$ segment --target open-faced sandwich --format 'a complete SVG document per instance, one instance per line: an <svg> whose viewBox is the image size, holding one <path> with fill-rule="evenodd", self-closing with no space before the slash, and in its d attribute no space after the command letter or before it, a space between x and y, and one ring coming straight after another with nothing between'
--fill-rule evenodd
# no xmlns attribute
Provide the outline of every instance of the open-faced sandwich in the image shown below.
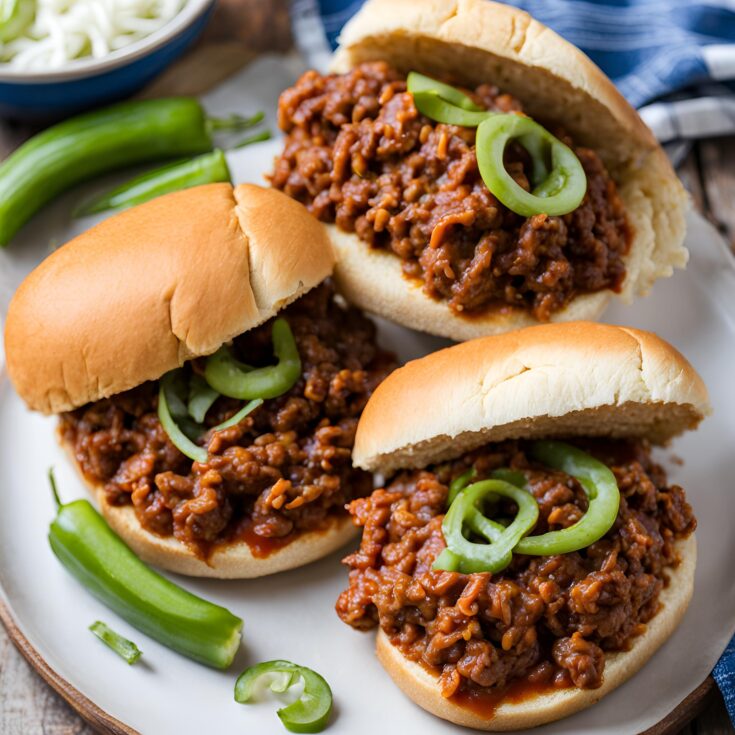
<svg viewBox="0 0 735 735"><path fill-rule="evenodd" d="M19 394L33 410L60 415L59 436L78 469L96 494L106 520L145 561L185 574L221 577L254 577L305 564L338 548L353 531L344 504L373 490L371 475L352 468L351 455L357 420L372 390L394 366L393 357L377 347L374 323L336 296L329 279L334 263L333 250L323 228L303 207L277 191L249 185L214 184L168 195L108 219L54 252L20 286L9 307L5 335L8 372Z"/></svg>
<svg viewBox="0 0 735 735"><path fill-rule="evenodd" d="M327 223L339 255L336 277L339 287L354 304L405 325L460 340L547 321L597 318L614 292L627 299L647 292L655 280L685 265L685 192L653 135L601 71L584 54L522 11L487 0L369 0L343 30L330 75L309 71L279 98L279 123L286 136L283 152L276 161L271 182Z"/></svg>
<svg viewBox="0 0 735 735"><path fill-rule="evenodd" d="M343 621L360 630L378 626L377 651L381 663L405 693L426 710L455 723L486 730L524 729L558 719L596 702L636 672L670 636L682 618L692 594L696 555L694 515L682 488L668 482L665 471L651 456L651 447L695 427L709 411L707 392L695 370L676 350L650 332L586 322L534 326L516 332L469 341L407 364L390 375L373 394L359 422L354 451L355 465L385 474L387 483L370 496L353 501L349 510L364 532L359 549L344 560L351 570L348 587L339 598L336 609Z"/></svg>

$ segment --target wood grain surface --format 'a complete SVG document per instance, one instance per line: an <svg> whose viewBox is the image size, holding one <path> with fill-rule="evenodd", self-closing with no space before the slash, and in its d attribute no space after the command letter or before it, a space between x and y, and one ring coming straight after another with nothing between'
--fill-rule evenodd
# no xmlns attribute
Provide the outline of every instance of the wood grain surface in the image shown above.
<svg viewBox="0 0 735 735"><path fill-rule="evenodd" d="M216 12L201 42L179 63L155 82L143 95L198 94L208 89L265 51L287 51L291 46L287 0L219 0ZM90 735L98 731L79 716L39 675L15 648L5 628L0 624L0 735ZM717 228L731 245L735 243L735 138L702 141L694 145L680 168L680 175L691 194L695 205ZM735 735L719 692L709 677L670 715L645 735ZM32 128L0 120L0 158L4 157L32 133Z"/></svg>

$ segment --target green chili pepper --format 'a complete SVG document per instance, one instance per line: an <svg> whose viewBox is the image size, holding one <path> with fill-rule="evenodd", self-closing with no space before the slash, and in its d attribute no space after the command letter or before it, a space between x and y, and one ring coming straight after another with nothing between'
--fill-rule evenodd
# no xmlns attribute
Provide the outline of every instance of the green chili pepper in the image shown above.
<svg viewBox="0 0 735 735"><path fill-rule="evenodd" d="M533 496L517 487L502 480L485 480L471 484L457 496L444 518L442 528L447 547L434 562L433 568L448 571L456 571L467 574L478 572L499 572L511 563L513 550L520 540L535 524L538 517L538 506ZM499 525L503 532L497 533L480 512L476 517L473 512L481 501L494 496L508 497L518 505L518 512L514 520L507 528ZM489 543L483 544L467 540L464 535L464 527L469 516L474 516L478 526L472 530L484 536Z"/></svg>
<svg viewBox="0 0 735 735"><path fill-rule="evenodd" d="M258 686L268 682L271 691L282 693L302 678L304 682L303 694L294 702L276 711L286 729L292 732L303 733L314 733L322 731L327 725L332 708L332 691L324 678L309 668L297 665L285 660L276 660L258 664L247 669L240 675L235 686L235 700L239 703L251 703Z"/></svg>
<svg viewBox="0 0 735 735"><path fill-rule="evenodd" d="M287 321L283 318L278 318L273 322L272 337L274 352L278 360L277 365L249 370L245 370L233 357L229 349L223 346L218 352L208 358L205 367L205 378L209 385L223 395L244 400L259 398L275 398L289 390L297 381L301 374L301 364L296 343Z"/></svg>
<svg viewBox="0 0 735 735"><path fill-rule="evenodd" d="M199 662L217 668L225 668L230 665L239 647L243 621L224 608L193 595L147 567L110 528L88 501L79 500L66 504L60 502L51 470L49 476L57 505L57 516L51 524L48 537L52 550L69 572L102 602L133 626L168 647Z"/></svg>
<svg viewBox="0 0 735 735"><path fill-rule="evenodd" d="M194 158L172 163L145 173L115 188L96 197L75 212L76 217L85 216L109 210L120 210L143 203L164 194L210 183L231 181L231 175L223 151L219 148L211 152Z"/></svg>
<svg viewBox="0 0 735 735"><path fill-rule="evenodd" d="M187 410L188 414L193 420L199 424L203 424L207 413L211 407L220 395L219 393L210 387L201 375L193 374L190 378L189 384Z"/></svg>
<svg viewBox="0 0 735 735"><path fill-rule="evenodd" d="M574 152L539 124L523 115L491 112L476 106L471 99L455 88L411 71L408 77L408 90L412 92L417 109L427 117L441 123L469 127L477 127L476 154L481 175L488 189L511 211L526 217L538 214L562 215L577 209L586 194L587 181L583 167ZM510 140L517 140L528 152L532 162L531 182L534 187L530 193L521 188L505 169L504 158L505 148Z"/></svg>
<svg viewBox="0 0 735 735"><path fill-rule="evenodd" d="M416 93L428 92L434 94L449 103L465 110L479 112L485 109L475 104L471 98L457 89L441 82L413 71L410 71L407 77L407 90L415 96Z"/></svg>
<svg viewBox="0 0 735 735"><path fill-rule="evenodd" d="M491 192L507 207L518 214L528 217L536 214L563 215L577 208L585 196L587 185L586 173L574 152L541 126L529 118L514 114L496 115L482 122L478 128L476 146L478 166L483 179ZM539 154L544 145L551 162L550 170L543 179L536 179L535 175L545 171L545 167L536 162L532 178L533 191L528 192L521 188L509 174L504 165L504 154L507 144L514 138L529 151L534 162L540 160Z"/></svg>
<svg viewBox="0 0 735 735"><path fill-rule="evenodd" d="M34 0L0 0L0 42L5 43L14 40L24 32L32 24L35 14L35 4Z"/></svg>
<svg viewBox="0 0 735 735"><path fill-rule="evenodd" d="M477 473L474 467L473 467L451 481L448 494L447 505L450 506L458 494L476 477Z"/></svg>
<svg viewBox="0 0 735 735"><path fill-rule="evenodd" d="M476 127L491 116L497 114L487 111L471 110L454 105L444 99L435 92L431 91L414 92L414 104L419 112L437 122L465 127Z"/></svg>
<svg viewBox="0 0 735 735"><path fill-rule="evenodd" d="M518 543L515 551L522 554L546 556L567 553L585 548L603 537L615 523L619 509L620 495L615 476L609 468L583 451L562 442L548 441L539 441L532 444L531 455L542 463L576 478L588 496L589 502L587 511L579 521L567 528L535 536L527 536Z"/></svg>
<svg viewBox="0 0 735 735"><path fill-rule="evenodd" d="M253 117L207 118L201 104L195 98L168 98L124 102L70 118L43 131L24 143L0 165L0 246L6 245L23 224L48 202L73 186L101 174L137 164L205 153L213 148L211 133L217 131L247 129L262 119L262 112Z"/></svg>
<svg viewBox="0 0 735 735"><path fill-rule="evenodd" d="M207 449L196 444L182 429L172 414L169 401L174 399L175 395L172 389L172 382L175 378L175 373L169 373L160 380L158 403L158 415L161 425L173 444L186 456L195 461L205 463L208 457Z"/></svg>
<svg viewBox="0 0 735 735"><path fill-rule="evenodd" d="M103 622L97 621L89 626L89 630L130 665L135 664L143 654L136 644L116 632Z"/></svg>

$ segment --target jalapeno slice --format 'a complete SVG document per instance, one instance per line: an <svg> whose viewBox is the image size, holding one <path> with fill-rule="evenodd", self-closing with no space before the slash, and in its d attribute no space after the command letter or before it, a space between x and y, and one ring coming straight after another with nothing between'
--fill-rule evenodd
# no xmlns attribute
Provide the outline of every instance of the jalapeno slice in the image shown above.
<svg viewBox="0 0 735 735"><path fill-rule="evenodd" d="M301 363L296 342L287 321L281 317L274 321L272 329L272 337L274 352L278 360L277 365L247 370L235 360L231 352L227 347L223 347L216 353L207 359L205 370L205 378L210 387L226 396L245 400L275 398L288 391L297 381L301 374Z"/></svg>
<svg viewBox="0 0 735 735"><path fill-rule="evenodd" d="M544 464L574 477L581 485L589 500L588 509L579 521L567 528L523 538L516 547L516 553L544 556L568 553L585 548L603 537L615 523L620 503L620 492L614 475L608 467L580 449L558 441L538 441L533 444L531 451L533 457Z"/></svg>
<svg viewBox="0 0 735 735"><path fill-rule="evenodd" d="M535 121L518 114L500 114L489 117L480 123L477 131L476 152L480 173L488 188L504 205L517 214L528 217L538 214L561 215L571 212L580 205L586 193L587 183L586 175L579 160L572 150ZM517 140L529 153L533 161L532 181L533 189L529 192L520 187L507 171L504 164L505 149L511 140ZM550 165L544 163L548 157Z"/></svg>
<svg viewBox="0 0 735 735"><path fill-rule="evenodd" d="M538 517L538 506L533 496L517 487L502 480L484 480L472 484L462 491L453 502L442 523L442 531L448 547L437 558L433 565L434 569L470 574L477 572L499 572L510 564L513 550L520 540L535 524ZM518 513L509 526L500 532L487 523L488 519L479 512L479 505L483 500L496 496L507 497L518 505ZM464 535L464 528L470 515L477 526L472 528L489 542L485 544L470 541Z"/></svg>
<svg viewBox="0 0 735 735"><path fill-rule="evenodd" d="M282 693L302 679L304 683L303 692L296 701L276 711L286 729L292 732L303 733L314 733L322 731L327 725L332 708L332 692L326 680L312 669L283 660L276 660L257 664L245 670L239 677L235 686L235 700L239 703L250 703L259 686L266 683L273 692Z"/></svg>

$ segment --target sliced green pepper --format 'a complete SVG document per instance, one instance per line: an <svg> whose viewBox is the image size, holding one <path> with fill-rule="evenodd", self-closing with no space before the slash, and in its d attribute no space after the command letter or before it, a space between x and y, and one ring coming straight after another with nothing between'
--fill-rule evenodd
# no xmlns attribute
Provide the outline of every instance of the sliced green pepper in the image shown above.
<svg viewBox="0 0 735 735"><path fill-rule="evenodd" d="M614 524L619 510L620 492L614 475L609 468L578 448L556 441L536 441L530 452L535 459L555 469L562 471L578 480L589 500L588 509L581 519L568 528L523 538L516 547L516 553L545 556L567 553L585 548L603 537Z"/></svg>
<svg viewBox="0 0 735 735"><path fill-rule="evenodd" d="M109 210L118 210L132 207L168 193L210 183L231 181L231 175L223 151L219 148L211 152L194 158L174 162L144 173L117 187L96 197L75 211L75 217L85 216Z"/></svg>
<svg viewBox="0 0 735 735"><path fill-rule="evenodd" d="M413 93L414 103L419 112L437 122L465 127L476 127L495 113L486 111L471 110L454 105L444 99L435 92L428 91Z"/></svg>
<svg viewBox="0 0 735 735"><path fill-rule="evenodd" d="M97 621L89 626L89 630L130 665L135 664L143 654L135 643L124 637L112 629L102 621Z"/></svg>
<svg viewBox="0 0 735 735"><path fill-rule="evenodd" d="M297 665L285 660L275 660L255 665L245 670L238 679L235 686L235 700L239 703L250 703L259 685L269 682L271 691L282 693L302 678L304 682L304 689L300 697L291 704L277 710L277 714L286 728L291 732L304 733L314 733L322 731L327 725L332 708L332 691L324 678L309 668Z"/></svg>
<svg viewBox="0 0 735 735"><path fill-rule="evenodd" d="M230 418L212 428L211 432L218 432L236 425L249 415L251 412L264 403L263 399L255 399L250 401Z"/></svg>
<svg viewBox="0 0 735 735"><path fill-rule="evenodd" d="M586 193L587 183L586 175L579 160L572 150L536 122L519 114L498 114L490 117L480 123L477 133L476 150L478 164L482 177L490 191L511 211L526 217L542 213L553 215L562 215L572 211L580 205ZM507 144L514 139L526 148L535 163L532 178L533 189L530 193L520 187L506 170L504 163L504 154ZM544 159L550 157L550 167L545 166ZM536 178L544 173L544 178Z"/></svg>
<svg viewBox="0 0 735 735"><path fill-rule="evenodd" d="M224 346L216 353L208 358L205 367L205 378L208 384L220 393L229 397L247 400L259 398L275 398L288 391L297 381L301 374L301 363L296 342L287 321L280 316L273 322L272 337L274 352L278 360L277 365L249 370L244 370L242 365L234 359L230 350Z"/></svg>
<svg viewBox="0 0 735 735"><path fill-rule="evenodd" d="M136 628L168 647L192 659L216 668L226 668L231 664L240 644L243 621L224 608L193 595L147 567L110 528L99 513L85 500L77 500L67 504L60 503L51 471L49 475L57 504L57 516L50 526L48 537L52 550L69 572L103 603Z"/></svg>
<svg viewBox="0 0 735 735"><path fill-rule="evenodd" d="M203 424L207 413L219 396L221 395L209 386L201 375L193 374L190 378L189 384L187 410L188 414L193 420L199 424Z"/></svg>
<svg viewBox="0 0 735 735"><path fill-rule="evenodd" d="M499 572L510 564L513 550L520 540L535 524L538 517L538 506L533 496L517 487L501 480L486 480L474 483L461 492L453 502L443 520L442 530L447 547L435 560L432 568L469 574L477 572ZM484 499L495 496L507 497L518 505L518 513L511 524L498 533L486 523L487 519L480 513L476 517L478 526L472 530L484 536L489 543L484 544L472 542L465 538L464 529L467 519Z"/></svg>
<svg viewBox="0 0 735 735"><path fill-rule="evenodd" d="M162 427L173 443L184 455L197 462L206 463L208 456L207 449L196 444L182 429L174 418L169 403L175 395L171 386L174 379L174 373L169 373L160 380L158 402L158 416Z"/></svg>
<svg viewBox="0 0 735 735"><path fill-rule="evenodd" d="M416 93L428 92L432 93L451 104L465 110L479 112L485 109L475 104L470 97L454 87L416 72L410 71L407 77L407 90L415 96Z"/></svg>

